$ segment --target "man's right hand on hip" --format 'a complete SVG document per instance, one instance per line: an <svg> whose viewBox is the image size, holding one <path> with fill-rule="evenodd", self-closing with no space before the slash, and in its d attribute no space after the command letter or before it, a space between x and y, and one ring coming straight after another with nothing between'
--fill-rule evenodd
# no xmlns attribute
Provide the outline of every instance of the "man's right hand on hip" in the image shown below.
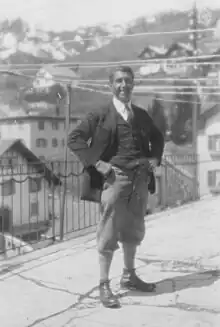
<svg viewBox="0 0 220 327"><path fill-rule="evenodd" d="M109 176L112 171L112 165L109 163L105 162L101 160L100 160L96 163L95 167L98 172L105 178L107 178Z"/></svg>

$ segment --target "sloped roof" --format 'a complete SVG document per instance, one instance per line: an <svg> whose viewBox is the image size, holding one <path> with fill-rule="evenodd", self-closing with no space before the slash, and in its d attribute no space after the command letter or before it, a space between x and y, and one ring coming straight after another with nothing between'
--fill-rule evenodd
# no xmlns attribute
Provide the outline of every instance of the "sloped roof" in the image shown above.
<svg viewBox="0 0 220 327"><path fill-rule="evenodd" d="M154 58L160 58L164 57L166 52L168 52L166 51L168 50L163 47L161 48L154 46L149 45L145 47L138 56L140 58L145 58L145 56L148 52L149 55L149 53L154 54Z"/></svg>
<svg viewBox="0 0 220 327"><path fill-rule="evenodd" d="M193 53L193 49L192 46L189 45L181 42L178 42L171 44L171 46L170 46L165 54L166 57L169 57L172 53L172 52L180 50L181 50L185 51L190 57Z"/></svg>
<svg viewBox="0 0 220 327"><path fill-rule="evenodd" d="M0 157L4 155L4 153L10 149L14 150L20 153L26 159L29 164L34 166L34 167L39 173L43 173L43 177L49 182L51 182L55 185L57 185L61 184L61 182L59 178L39 159L31 150L26 147L22 140L18 139L13 139L9 140L5 139L0 141Z"/></svg>
<svg viewBox="0 0 220 327"><path fill-rule="evenodd" d="M205 98L206 99L202 101L201 105L200 114L202 115L206 113L210 110L217 105L219 105L220 103L220 96L215 94L211 94L213 95L209 95Z"/></svg>
<svg viewBox="0 0 220 327"><path fill-rule="evenodd" d="M42 67L41 70L44 70L50 74L55 78L70 79L78 79L79 77L78 68L77 66L73 68L69 67L65 67L50 65L46 65Z"/></svg>

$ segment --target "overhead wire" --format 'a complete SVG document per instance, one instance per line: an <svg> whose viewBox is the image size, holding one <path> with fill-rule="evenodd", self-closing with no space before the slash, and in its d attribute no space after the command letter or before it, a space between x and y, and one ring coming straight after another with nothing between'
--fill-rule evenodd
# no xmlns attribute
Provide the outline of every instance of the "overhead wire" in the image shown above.
<svg viewBox="0 0 220 327"><path fill-rule="evenodd" d="M116 61L105 61L83 62L54 62L42 64L0 64L0 69L7 67L10 67L14 69L18 69L18 67L24 67L23 70L27 68L32 70L33 67L51 66L58 67L64 67L71 68L75 66L79 66L79 68L85 68L83 69L94 68L107 68L116 67L120 65L140 66L148 65L152 65L164 63L174 64L174 62L182 61L177 64L183 64L188 66L193 65L219 65L220 61L211 61L207 59L207 61L203 61L199 62L200 56L194 56L190 57L176 57L168 58L148 59L144 60ZM219 58L220 60L220 55L207 55L206 58Z"/></svg>
<svg viewBox="0 0 220 327"><path fill-rule="evenodd" d="M174 103L178 104L181 103L185 103L196 104L201 105L201 101L181 100L183 99L165 99L159 96L157 96L157 99L163 101L163 102ZM79 89L87 91L100 93L106 95L111 95L111 92L102 91L100 90L95 90L87 87L79 86L81 85L73 87L76 89ZM209 101L209 105L215 105L220 104L220 102L216 101ZM136 95L138 95L138 93L134 93L134 97ZM173 95L176 95L176 92L174 92ZM198 93L195 93L195 95L198 95ZM163 94L161 91L160 94ZM211 92L210 95L213 95ZM152 91L151 93L148 94L152 94Z"/></svg>
<svg viewBox="0 0 220 327"><path fill-rule="evenodd" d="M66 67L70 65L73 66L80 64L80 68L108 68L116 66L120 64L128 64L132 66L148 65L154 63L165 63L172 64L172 66L174 62L182 61L178 64L183 64L184 66L197 65L197 67L200 65L219 65L220 62L198 62L198 60L220 58L220 54L213 54L209 55L198 55L185 57L163 58L157 58L133 60L110 61L92 62L63 62L47 63L56 66ZM198 94L198 92L188 92L178 91L176 90L182 86L170 86L157 85L153 86L145 86L143 90L139 91L135 94L145 93L147 96L147 89L151 89L153 88L156 90L163 89L159 94L182 94L189 95ZM124 35L121 37L129 37L153 35L178 34L198 32L213 31L216 29L214 28L198 29L194 30L190 29L186 30L172 31L155 32L137 33ZM13 67L13 71L20 69L17 67L23 67L22 71L32 71L37 70L33 67L40 67L45 64L1 64L0 67ZM144 80L153 81L171 81L175 80L196 81L204 81L208 78L171 78L150 78L137 78L136 81L146 81ZM93 82L104 81L106 80L80 80L79 81L82 90L82 83L86 83L89 87L107 87L107 85L99 84ZM22 76L33 80L37 76L31 76L20 73L16 76ZM219 95L219 93L202 92L202 95ZM70 83L69 79L65 81L63 79L59 81L55 79L57 82L64 83ZM99 92L99 91L83 87L84 90ZM200 86L204 89L209 89L210 91L211 86ZM164 91L164 89L168 90L168 89L172 90L175 89L175 92ZM67 40L62 43L67 43L71 41L77 41L75 40ZM158 93L158 91L151 90L150 94L154 93ZM216 80L219 78L213 78L212 76L211 80ZM194 87L190 85L190 88L197 88L197 86ZM104 91L105 95L110 93ZM4 73L2 70L0 73ZM190 61L192 58L193 62ZM89 83L91 81L94 83Z"/></svg>
<svg viewBox="0 0 220 327"><path fill-rule="evenodd" d="M218 80L218 77L214 77L212 76L208 77L204 77L186 78L179 77L175 76L177 77L168 77L163 78L157 77L153 78L149 77L144 77L138 78L140 77L135 77L135 81L171 81L169 82L178 81L195 81L195 80L199 81L214 80ZM80 79L80 83L82 81L87 83L104 82L109 82L109 79Z"/></svg>
<svg viewBox="0 0 220 327"><path fill-rule="evenodd" d="M108 35L106 36L100 36L100 38L105 39L111 39L126 38L142 36L152 36L161 35L186 34L196 32L198 33L203 32L213 31L216 29L214 28L207 28L203 29L187 29L171 31L160 31L150 32L132 33L133 34L130 33L118 36L112 36L112 37ZM97 36L95 37L87 38L79 37L79 42L82 41L89 41L96 40ZM61 41L58 42L65 44L75 42L77 42L77 41L76 38L67 40Z"/></svg>
<svg viewBox="0 0 220 327"><path fill-rule="evenodd" d="M163 63L180 61L187 62L191 60L193 61L196 60L204 60L204 59L208 60L213 59L215 58L220 59L220 54L207 54L205 55L184 56L178 57L170 57L166 58L161 56L160 58L139 59L124 60L116 61L107 61L79 62L72 63L70 62L64 62L60 64L63 65L77 64L84 67L92 66L90 67L98 66L103 67L101 66L106 65L113 66L111 65L130 64L137 63L141 64L145 63L150 64ZM200 64L204 61L197 63Z"/></svg>
<svg viewBox="0 0 220 327"><path fill-rule="evenodd" d="M180 85L174 86L156 85L152 87L150 86L144 86L140 91L140 86L138 92L136 89L135 92L137 93L141 93L145 92L145 90L153 88L156 89L174 89L175 91L176 92L172 92L162 91L159 93L163 94L178 94L176 93L185 94L198 94L198 92L178 91L176 90L182 88L180 87L191 89L189 88L194 88L198 89L198 86L194 86L192 85L188 86L182 85L184 86L178 86ZM87 85L91 87L104 87L108 87L108 85L97 84L89 83L84 83L81 81L78 83L82 86L86 84ZM29 75L18 73L20 74L15 74L13 71L13 75L15 75L19 77L23 77L32 80L36 79L36 76ZM72 80L70 79L64 79L54 78L53 80L59 83L65 83L67 84L72 82ZM209 90L214 88L218 89L220 87L216 86L199 86L203 89L209 89ZM212 92L202 92L202 94L207 95L207 94L212 95L214 94L219 95L220 93ZM75 86L73 85L73 87L77 87ZM151 93L153 92L155 91L151 91Z"/></svg>
<svg viewBox="0 0 220 327"><path fill-rule="evenodd" d="M111 64L107 64L103 62L103 65L102 63L97 65L98 64L90 65L80 64L80 69L103 68L114 68L119 66L119 64L124 64L123 62L119 63L120 62L116 62ZM185 66L192 66L196 67L201 66L216 66L220 65L220 61L216 62L196 62L196 57L194 62L182 62L181 64ZM148 63L144 64L144 62L132 62L128 64L131 67L142 66L142 67L147 65L148 66L155 64L153 63ZM66 66L64 65L63 65L64 67ZM172 64L173 66L173 63Z"/></svg>
<svg viewBox="0 0 220 327"><path fill-rule="evenodd" d="M199 96L198 92L186 92L176 91L170 92L162 91L158 93L159 92L153 91L148 92L140 91L142 92L134 90L133 94L136 95L146 95L146 96L150 94L163 94L178 95L176 94L185 95L195 95ZM98 92L103 94L107 94L111 95L111 92L105 91L97 90L87 87L83 85L77 85L72 88L85 90L93 92ZM202 95L212 95L210 96L216 95L220 95L220 91L219 93L215 92L202 92Z"/></svg>
<svg viewBox="0 0 220 327"><path fill-rule="evenodd" d="M201 101L195 101L179 99L165 99L159 96L158 95L167 94L176 95L179 93L177 92L168 92L170 93L164 92L154 92L150 91L152 92L144 92L144 95L157 94L157 98L157 99L166 103L174 103L178 104L181 103L185 103L196 104L201 105ZM75 85L74 84L73 89L77 89L85 91L93 92L102 94L110 96L111 92L93 89L82 85ZM66 85L70 83L70 81L68 80L60 80L56 78L54 81L61 84ZM27 77L28 79L33 80L37 77L33 76L27 75L22 75L23 77ZM215 105L220 104L220 102L216 101L209 101L209 105ZM211 95L215 94L216 95L220 95L220 93L206 93L206 95ZM190 95L197 95L198 97L198 92L191 92ZM134 92L134 96L136 96L140 95L140 92ZM182 92L178 92L181 94L186 94L188 93Z"/></svg>
<svg viewBox="0 0 220 327"><path fill-rule="evenodd" d="M198 90L197 92L179 91L175 89L175 90L170 92L168 91L161 91L158 93L163 94L174 94L191 95L198 95ZM91 85L90 84L90 88L85 85L84 86L81 82L80 85L72 85L72 88L76 88L75 89L79 88L90 91L98 91L100 90L95 90L91 88L93 86L97 86L95 85ZM148 92L144 90L136 90L138 89L134 90L134 94L138 95L145 95L154 93L157 94L158 92L159 91L150 90L150 92ZM65 84L70 84L71 82L71 80L65 79L67 80L63 79L54 78L54 81L58 83ZM220 95L220 93L216 92L202 92L202 95ZM111 94L110 92L104 91L100 91L104 94ZM31 79L34 79L35 77L26 75ZM211 88L212 87L208 88L211 89ZM24 74L23 76L25 76Z"/></svg>
<svg viewBox="0 0 220 327"><path fill-rule="evenodd" d="M186 88L184 89L197 89L198 87L198 86L194 84L186 85L167 85L163 84L165 85L152 85L138 86L138 89L143 91L146 89L174 89L174 90ZM82 85L82 84L95 87L102 87L109 88L109 85L107 84L102 84L86 83L83 81L78 82ZM220 87L218 86L206 86L200 85L201 88L210 90L211 89L220 89Z"/></svg>
<svg viewBox="0 0 220 327"><path fill-rule="evenodd" d="M18 67L32 67L31 70L35 67L40 67L44 65L64 66L75 65L79 65L83 68L102 68L106 66L114 67L116 65L123 64L127 64L135 66L141 64L146 63L148 64L152 62L156 63L159 62L180 61L184 61L184 64L194 64L196 63L186 62L189 60L199 60L207 58L220 58L219 54L210 54L208 55L198 55L185 57L167 58L160 58L142 59L114 61L110 61L82 62L53 62L34 64L1 64L0 67L14 67L15 70L17 66ZM113 37L109 36L102 36L102 38L114 39L121 38L131 37L161 35L187 34L195 32L199 33L202 32L215 31L215 28L192 29L188 29L171 31L163 31L147 32L127 34L122 35L118 37L117 36ZM60 43L64 44L72 42L77 42L75 38L71 40L58 41ZM80 37L80 41L96 40L97 36L90 38L84 38ZM201 62L198 64L210 65L210 63ZM220 64L220 62L215 62L215 64Z"/></svg>
<svg viewBox="0 0 220 327"><path fill-rule="evenodd" d="M135 77L135 81L137 82L141 82L148 81L154 82L158 81L167 82L179 81L186 82L193 81L191 82L200 81L208 81L206 80L213 81L217 81L220 79L217 77L212 76L206 77L182 77L176 76L174 77ZM107 79L87 79L81 78L83 79L78 79L79 82L82 82L87 84L91 84L103 86L105 84L98 84L100 83L109 82L109 80ZM0 70L0 74L8 74L20 76L25 76L29 77L32 75L27 75L22 73L19 71L18 73L16 69L12 70ZM22 72L24 71L25 72L30 70L28 69L22 69Z"/></svg>
<svg viewBox="0 0 220 327"><path fill-rule="evenodd" d="M159 93L162 94L171 94L194 95L198 95L198 92L178 91L176 87L175 90L174 91L168 92L170 91L160 91ZM151 94L153 93L158 94L158 92L159 91L150 90L152 91L148 92L144 90L134 90L134 94L139 95ZM81 82L79 86L75 85L72 85L73 88L79 88L90 91L98 91L91 88L93 86L98 86L96 85L90 85L90 88L85 85L84 86ZM54 81L58 83L65 84L70 84L72 81L69 79L64 79L54 78ZM16 76L21 76L31 80L33 80L37 77L23 74L20 74ZM220 93L216 92L202 92L202 95L220 95ZM102 91L102 93L109 94L110 94L110 92ZM211 89L212 87L208 88ZM162 87L165 88L167 87Z"/></svg>
<svg viewBox="0 0 220 327"><path fill-rule="evenodd" d="M49 64L58 66L61 65L65 66L68 65L80 65L83 67L91 66L93 67L105 65L126 64L130 64L139 62L141 63L145 62L149 63L154 62L154 63L158 62L181 61L195 60L200 60L214 58L220 58L220 54L215 53L217 54L195 55L186 57L186 56L179 57L165 58L162 57L162 53L160 58L140 59L125 60L115 61L109 61L77 62L64 62L52 61L47 63L31 64L30 63L26 64L1 64L0 67L10 66L23 67L40 67L40 66ZM208 28L206 29L200 29L194 30L190 29L179 31L171 31L165 32L167 31L155 32L137 33L130 35L126 35L128 36L132 36L133 37L141 35L160 35L182 33L189 33L198 32L213 31L216 29L214 28ZM68 40L66 41L59 41L67 44ZM74 40L69 40L70 41L74 42Z"/></svg>

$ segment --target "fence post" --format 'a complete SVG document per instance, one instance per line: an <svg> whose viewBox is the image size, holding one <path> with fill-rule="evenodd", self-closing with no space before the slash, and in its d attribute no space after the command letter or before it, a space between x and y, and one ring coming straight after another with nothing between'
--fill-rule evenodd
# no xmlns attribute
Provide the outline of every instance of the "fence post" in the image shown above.
<svg viewBox="0 0 220 327"><path fill-rule="evenodd" d="M70 121L71 100L71 85L67 85L66 92L67 92L66 97L66 102L65 107L66 111L65 120L65 138L64 157L64 177L62 203L61 211L60 224L60 239L62 242L64 235L64 230L65 210L66 199L67 179L67 152L68 148L67 146L69 129Z"/></svg>
<svg viewBox="0 0 220 327"><path fill-rule="evenodd" d="M164 182L165 186L164 188L165 202L165 207L169 206L168 205L168 167L165 163L165 184Z"/></svg>
<svg viewBox="0 0 220 327"><path fill-rule="evenodd" d="M55 195L55 190L54 183L52 183L52 239L54 242L56 237L55 232L55 197L54 199ZM54 164L55 163L51 162L51 167L53 174L54 172Z"/></svg>
<svg viewBox="0 0 220 327"><path fill-rule="evenodd" d="M165 159L161 167L160 183L160 188L161 192L160 197L161 197L160 201L163 208L167 206L167 167Z"/></svg>
<svg viewBox="0 0 220 327"><path fill-rule="evenodd" d="M194 178L193 193L193 201L194 201L198 200L199 196L199 189L198 180L199 182L198 177L198 162L197 157L198 157L196 153L194 163Z"/></svg>

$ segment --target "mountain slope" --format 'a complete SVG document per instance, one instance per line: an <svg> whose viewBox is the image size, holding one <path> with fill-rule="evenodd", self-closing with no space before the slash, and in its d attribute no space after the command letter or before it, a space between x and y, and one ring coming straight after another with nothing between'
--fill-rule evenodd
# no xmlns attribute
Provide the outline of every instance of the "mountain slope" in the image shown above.
<svg viewBox="0 0 220 327"><path fill-rule="evenodd" d="M33 65L37 64L42 65L51 62L56 62L60 64L68 62L74 63L79 62L115 61L136 59L141 52L146 46L151 45L162 47L163 46L167 47L172 43L176 41L189 42L189 34L174 33L166 34L132 36L134 33L157 32L168 32L188 29L189 23L188 12L172 12L170 13L162 13L156 16L151 21L146 17L140 17L122 26L112 26L105 24L83 28L79 28L73 31L64 31L60 33L42 31L38 29L30 28L25 22L20 19L12 21L4 21L0 26L0 63L13 65L14 68L16 64L25 64L30 68L32 67L36 69L32 71L22 70L27 75L34 75L38 69ZM23 78L10 76L8 77L0 78L0 102L6 104L13 103L13 107L22 105L17 95L22 92L22 88L31 85L31 81L24 81ZM92 106L96 107L105 102L106 96L98 93L90 93L85 91L77 90L74 93L74 105L73 112L87 112ZM82 78L101 79L106 79L109 68L80 68ZM220 16L220 11L214 11L211 26L215 23L216 18ZM121 38L115 37L125 35L128 34L131 36ZM140 66L136 65L133 70L137 71ZM204 28L204 25L200 24L199 27ZM75 40L70 42L65 42L69 40Z"/></svg>
<svg viewBox="0 0 220 327"><path fill-rule="evenodd" d="M35 63L34 58L36 58L36 63L53 61L54 62L99 61L129 60L136 59L138 55L148 44L157 46L168 45L176 40L188 40L188 35L184 34L154 35L145 36L141 35L133 37L135 33L176 31L189 28L189 18L187 12L173 12L168 13L162 13L154 17L153 21L145 17L140 17L123 25L112 25L105 24L81 28L71 31L65 31L58 33L51 31L47 32L28 26L27 23L20 19L9 21L7 20L0 23L0 64L9 63L27 63ZM215 21L220 15L220 11L214 11L213 14L212 25ZM130 37L117 38L117 36L123 36L129 34ZM201 23L199 27L205 27Z"/></svg>

